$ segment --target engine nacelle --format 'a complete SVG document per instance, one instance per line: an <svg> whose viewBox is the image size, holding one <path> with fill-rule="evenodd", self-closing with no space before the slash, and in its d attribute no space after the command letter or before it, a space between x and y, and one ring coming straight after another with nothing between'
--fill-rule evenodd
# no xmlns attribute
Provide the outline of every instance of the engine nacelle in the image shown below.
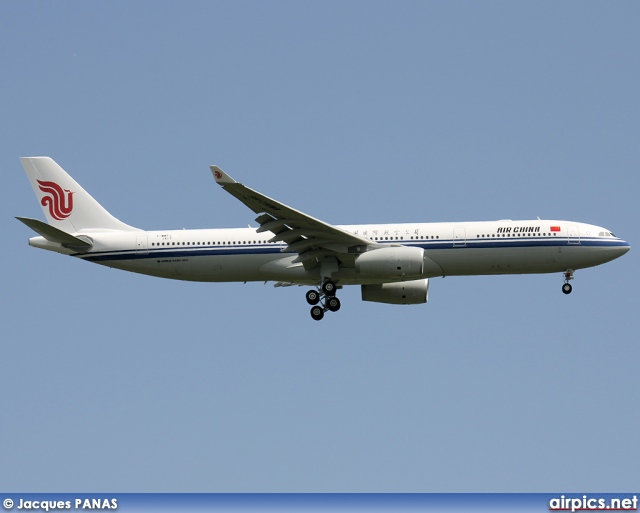
<svg viewBox="0 0 640 513"><path fill-rule="evenodd" d="M369 251L358 256L355 261L356 273L379 276L383 277L387 276L391 278L409 276L422 276L424 267L424 250L420 248L408 247L390 247Z"/></svg>
<svg viewBox="0 0 640 513"><path fill-rule="evenodd" d="M366 285L361 285L362 296L362 300L366 301L393 304L422 304L428 302L428 295L429 279L417 280L393 283Z"/></svg>

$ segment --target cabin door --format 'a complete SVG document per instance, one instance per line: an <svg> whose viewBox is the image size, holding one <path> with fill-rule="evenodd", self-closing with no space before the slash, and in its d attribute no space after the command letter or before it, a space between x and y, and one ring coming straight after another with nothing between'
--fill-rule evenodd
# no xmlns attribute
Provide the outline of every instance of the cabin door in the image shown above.
<svg viewBox="0 0 640 513"><path fill-rule="evenodd" d="M148 236L146 235L137 235L136 243L136 254L145 255L143 254L148 254L148 241L147 243Z"/></svg>
<svg viewBox="0 0 640 513"><path fill-rule="evenodd" d="M457 226L453 228L453 247L466 247L466 231L465 227L457 227Z"/></svg>
<svg viewBox="0 0 640 513"><path fill-rule="evenodd" d="M568 243L571 244L580 244L580 240L579 231L578 225L572 224L574 225L568 225L567 229L568 231Z"/></svg>

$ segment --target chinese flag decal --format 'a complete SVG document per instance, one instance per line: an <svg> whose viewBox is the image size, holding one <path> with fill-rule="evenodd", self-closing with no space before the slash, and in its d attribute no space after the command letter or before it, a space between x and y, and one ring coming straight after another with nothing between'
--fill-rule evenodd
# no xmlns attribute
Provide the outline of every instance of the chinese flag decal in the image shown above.
<svg viewBox="0 0 640 513"><path fill-rule="evenodd" d="M551 226L550 229L551 232L560 232L561 229L560 226Z"/></svg>

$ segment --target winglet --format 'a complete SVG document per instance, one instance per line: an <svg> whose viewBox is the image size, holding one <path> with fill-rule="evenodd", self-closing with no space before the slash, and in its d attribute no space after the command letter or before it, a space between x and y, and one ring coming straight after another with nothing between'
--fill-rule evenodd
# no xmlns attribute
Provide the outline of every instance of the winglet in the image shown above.
<svg viewBox="0 0 640 513"><path fill-rule="evenodd" d="M228 175L217 166L213 165L210 168L217 183L222 185L227 184L238 183Z"/></svg>

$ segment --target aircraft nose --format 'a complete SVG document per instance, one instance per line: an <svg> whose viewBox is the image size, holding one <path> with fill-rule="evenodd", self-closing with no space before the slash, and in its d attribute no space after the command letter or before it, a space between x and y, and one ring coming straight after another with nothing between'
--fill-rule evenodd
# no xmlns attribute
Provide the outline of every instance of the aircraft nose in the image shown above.
<svg viewBox="0 0 640 513"><path fill-rule="evenodd" d="M625 241L619 241L622 243L614 248L614 253L616 256L616 258L621 256L627 253L630 249L630 244Z"/></svg>

